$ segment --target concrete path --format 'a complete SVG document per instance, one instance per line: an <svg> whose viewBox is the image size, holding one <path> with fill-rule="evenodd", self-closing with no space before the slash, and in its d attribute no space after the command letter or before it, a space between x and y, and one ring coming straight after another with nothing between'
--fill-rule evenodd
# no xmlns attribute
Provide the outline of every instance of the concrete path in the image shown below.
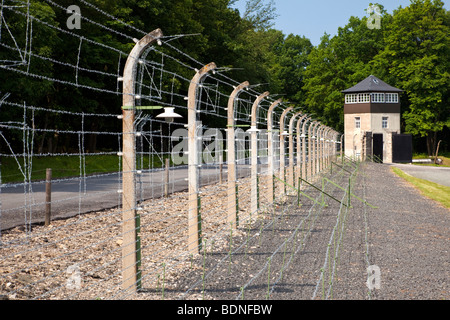
<svg viewBox="0 0 450 320"><path fill-rule="evenodd" d="M391 164L396 167L397 167L406 173L417 178L423 179L440 184L446 186L450 186L450 167L445 167L425 166L409 164L399 164Z"/></svg>

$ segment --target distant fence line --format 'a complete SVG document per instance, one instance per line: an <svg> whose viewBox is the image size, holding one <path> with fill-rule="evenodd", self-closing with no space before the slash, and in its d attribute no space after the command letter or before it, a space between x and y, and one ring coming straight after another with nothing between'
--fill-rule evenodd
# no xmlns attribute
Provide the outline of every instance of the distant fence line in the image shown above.
<svg viewBox="0 0 450 320"><path fill-rule="evenodd" d="M60 61L42 56L32 51L32 47L20 48L15 39L1 38L0 45L12 55L24 53L30 59L2 61L0 67L12 77L50 81L89 92L100 92L108 96L122 95L122 105L117 105L117 112L101 113L87 113L53 109L16 102L6 93L0 102L0 183L17 167L18 181L0 184L0 294L18 298L124 298L144 288L159 285L163 273L183 268L188 258L202 253L206 240L220 242L220 237L254 221L261 212L271 211L281 198L292 192L287 186L302 188L301 179L311 181L330 166L341 150L340 134L304 113L301 108L270 96L269 92L260 93L248 82L239 82L226 76L227 69L211 63L203 65L175 46L157 29L137 40L132 51L127 54L111 46L88 39L2 4L2 17L6 17L4 29L10 16L38 23L59 33L62 38L79 38L80 48L76 61ZM49 202L49 178L33 178L39 171L44 172L46 167L37 167L38 158L77 157L76 171L68 177L52 178ZM83 49L102 49L118 56L117 70L105 72L82 66ZM75 72L74 79L52 78L35 72L33 66L37 61L54 63ZM115 171L107 173L91 172L92 162L107 162L100 156L113 156ZM117 87L96 87L87 81L93 75L117 79ZM100 138L108 148L97 152L95 145ZM180 114L159 118L162 112L174 111ZM174 63L182 73L169 69ZM60 149L66 141L71 150ZM26 41L32 41L34 34L30 33ZM44 119L56 119L53 125Z"/></svg>

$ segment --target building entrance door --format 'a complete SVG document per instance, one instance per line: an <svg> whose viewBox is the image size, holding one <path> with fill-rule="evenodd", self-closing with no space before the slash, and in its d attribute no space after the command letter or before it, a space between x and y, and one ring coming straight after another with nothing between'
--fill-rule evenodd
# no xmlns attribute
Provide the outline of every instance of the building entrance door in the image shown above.
<svg viewBox="0 0 450 320"><path fill-rule="evenodd" d="M373 135L372 142L372 152L374 159L374 161L381 163L383 162L383 134L378 134L374 133Z"/></svg>

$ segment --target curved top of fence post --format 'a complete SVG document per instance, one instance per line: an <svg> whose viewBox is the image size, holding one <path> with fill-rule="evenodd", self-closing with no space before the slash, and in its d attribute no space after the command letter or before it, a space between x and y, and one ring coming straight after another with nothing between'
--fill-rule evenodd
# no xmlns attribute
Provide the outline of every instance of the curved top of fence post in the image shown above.
<svg viewBox="0 0 450 320"><path fill-rule="evenodd" d="M323 124L319 124L319 126L318 126L316 131L318 136L320 135L321 136L325 127ZM320 140L320 137L319 138Z"/></svg>
<svg viewBox="0 0 450 320"><path fill-rule="evenodd" d="M311 121L312 118L309 116L308 116L303 123L302 128L302 136L305 136L306 137L305 133L306 125L309 121Z"/></svg>
<svg viewBox="0 0 450 320"><path fill-rule="evenodd" d="M276 106L282 102L282 99L279 99L272 103L268 110L267 117L267 127L268 131L274 130L273 129L273 111Z"/></svg>
<svg viewBox="0 0 450 320"><path fill-rule="evenodd" d="M251 130L253 130L257 129L257 125L256 112L257 108L262 100L270 94L267 91L257 97L252 106L251 113Z"/></svg>
<svg viewBox="0 0 450 320"><path fill-rule="evenodd" d="M278 99L278 100L272 103L267 111L267 130L269 131L273 129L273 111L277 105L278 105L284 100L282 99Z"/></svg>
<svg viewBox="0 0 450 320"><path fill-rule="evenodd" d="M196 91L197 87L203 80L208 74L208 72L213 70L216 69L216 63L212 62L206 65L196 72L195 76L191 80L188 92L188 109L191 110L196 110Z"/></svg>
<svg viewBox="0 0 450 320"><path fill-rule="evenodd" d="M297 122L296 131L298 135L300 132L300 125L301 125L303 120L305 120L302 127L303 127L308 119L308 114L303 114L302 116ZM302 133L303 135L303 131L302 129Z"/></svg>
<svg viewBox="0 0 450 320"><path fill-rule="evenodd" d="M325 140L325 135L328 127L327 126L322 124L319 129L320 130L321 138L324 142Z"/></svg>
<svg viewBox="0 0 450 320"><path fill-rule="evenodd" d="M292 117L289 122L289 134L292 135L293 133L293 124L295 120L295 118L302 114L302 112L299 112L295 113Z"/></svg>
<svg viewBox="0 0 450 320"><path fill-rule="evenodd" d="M289 112L294 108L292 107L287 107L283 112L280 118L280 137L284 136L283 135L285 124L285 118L288 112Z"/></svg>
<svg viewBox="0 0 450 320"><path fill-rule="evenodd" d="M197 87L204 79L208 74L208 72L213 70L217 67L213 61L203 67L197 71L195 75L192 79L189 86L188 95L188 130L195 130L195 128L191 128L194 124L196 120L197 102Z"/></svg>
<svg viewBox="0 0 450 320"><path fill-rule="evenodd" d="M238 95L241 91L249 86L249 83L250 82L246 81L242 83L239 86L235 87L230 96L228 101L227 112L227 124L229 128L233 127L234 125L234 112L235 100Z"/></svg>
<svg viewBox="0 0 450 320"><path fill-rule="evenodd" d="M317 138L315 136L315 132L318 125L320 125L320 122L316 120L314 121L310 124L310 125L308 129L310 134L310 138L313 139Z"/></svg>
<svg viewBox="0 0 450 320"><path fill-rule="evenodd" d="M156 41L164 35L160 29L156 29L146 35L140 40L137 42L128 56L124 69L123 76L123 106L131 107L135 106L134 92L135 92L134 82L136 77L137 67L137 63L142 53L151 45Z"/></svg>
<svg viewBox="0 0 450 320"><path fill-rule="evenodd" d="M327 138L330 139L330 133L334 130L330 127L327 127L325 131L325 136L329 137Z"/></svg>

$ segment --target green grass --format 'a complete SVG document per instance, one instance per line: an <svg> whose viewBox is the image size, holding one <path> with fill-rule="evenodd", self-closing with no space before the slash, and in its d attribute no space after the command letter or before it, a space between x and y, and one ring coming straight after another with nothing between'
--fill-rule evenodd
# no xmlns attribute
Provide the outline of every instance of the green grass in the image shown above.
<svg viewBox="0 0 450 320"><path fill-rule="evenodd" d="M52 179L80 176L80 158L79 156L51 156L49 157L33 157L32 162L32 169L31 180L45 180L46 172L46 168L52 168ZM87 155L81 159L85 163L81 166L86 171L81 173L87 175L112 172L117 172L121 167L120 158L116 155ZM23 169L24 157L17 158L17 162L13 157L2 157L1 162L1 183L23 182L24 178L23 174L19 168L18 162ZM150 167L157 168L161 167L161 162L159 158L155 156ZM143 168L149 168L149 156L143 157ZM141 168L141 161L137 158L137 168Z"/></svg>
<svg viewBox="0 0 450 320"><path fill-rule="evenodd" d="M450 187L441 185L433 182L428 181L423 179L417 178L407 174L401 170L395 167L391 167L392 171L396 174L410 183L419 190L422 194L431 199L437 201L443 205L447 208L450 208Z"/></svg>

